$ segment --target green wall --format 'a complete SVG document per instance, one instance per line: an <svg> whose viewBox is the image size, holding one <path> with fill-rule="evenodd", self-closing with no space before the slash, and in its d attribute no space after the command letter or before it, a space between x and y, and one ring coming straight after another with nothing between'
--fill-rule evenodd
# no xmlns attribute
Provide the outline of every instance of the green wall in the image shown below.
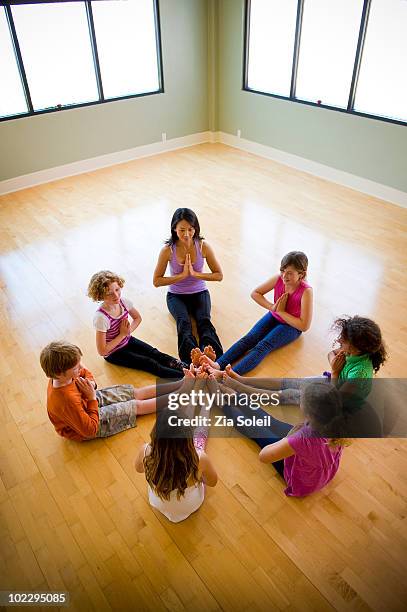
<svg viewBox="0 0 407 612"><path fill-rule="evenodd" d="M308 106L242 91L243 37L244 0L160 0L165 94L161 94L10 121L0 123L0 181L32 172L160 141L162 132L166 132L168 139L209 130L220 130L234 135L239 128L243 138L264 144L407 192L407 127Z"/></svg>
<svg viewBox="0 0 407 612"><path fill-rule="evenodd" d="M235 135L237 130L241 128L241 137L291 153L407 192L407 127L319 108L242 91L243 35L244 0L218 0L218 58L219 64L217 129Z"/></svg>
<svg viewBox="0 0 407 612"><path fill-rule="evenodd" d="M184 136L208 130L208 13L206 0L160 0L160 9L165 93L127 100L7 121L0 123L0 181L29 173L142 145L160 141L162 132L167 132L167 139Z"/></svg>

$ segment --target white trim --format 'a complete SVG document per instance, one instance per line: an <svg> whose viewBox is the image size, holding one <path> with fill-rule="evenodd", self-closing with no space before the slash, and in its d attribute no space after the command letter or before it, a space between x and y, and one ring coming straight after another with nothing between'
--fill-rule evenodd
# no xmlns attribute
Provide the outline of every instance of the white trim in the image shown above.
<svg viewBox="0 0 407 612"><path fill-rule="evenodd" d="M407 208L407 193L362 177L354 175L308 159L268 146L264 145L223 132L217 132L214 141L222 143L278 162L327 180L356 190L392 203L402 207Z"/></svg>
<svg viewBox="0 0 407 612"><path fill-rule="evenodd" d="M212 133L207 131L193 134L182 137L170 139L165 142L157 142L117 152L75 162L5 180L0 182L0 195L2 195L41 184L88 172L137 159L192 146L199 144L210 142Z"/></svg>
<svg viewBox="0 0 407 612"><path fill-rule="evenodd" d="M209 142L214 143L219 142L278 162L338 184L345 186L403 207L407 209L407 193L379 183L307 159L269 146L264 145L223 132L206 131L168 140L140 146L130 149L75 162L6 180L0 182L0 196L9 193L41 184L88 172L137 159Z"/></svg>

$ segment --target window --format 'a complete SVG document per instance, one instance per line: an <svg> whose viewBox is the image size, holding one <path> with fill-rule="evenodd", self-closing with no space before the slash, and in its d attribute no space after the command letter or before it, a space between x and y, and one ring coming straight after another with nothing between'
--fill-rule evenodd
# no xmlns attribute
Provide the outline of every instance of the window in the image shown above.
<svg viewBox="0 0 407 612"><path fill-rule="evenodd" d="M246 0L245 65L244 90L285 98L297 102L316 105L403 124L407 123L407 13L407 0Z"/></svg>
<svg viewBox="0 0 407 612"><path fill-rule="evenodd" d="M101 73L105 97L110 98L129 95L134 91L141 92L153 91L159 89L159 84L155 32L154 7L153 2L144 0L135 2L120 2L114 1L93 2L93 14ZM136 36L134 30L134 24L143 24L143 28L139 27ZM115 34L114 44L112 44L112 30Z"/></svg>
<svg viewBox="0 0 407 612"><path fill-rule="evenodd" d="M355 109L368 113L375 114L407 120L407 0L372 0L369 18L369 24L366 35L355 101Z"/></svg>
<svg viewBox="0 0 407 612"><path fill-rule="evenodd" d="M33 2L12 0L0 8L0 78L2 85L0 92L0 116L2 120L90 104L97 104L116 99L163 92L162 79L158 11L158 0L96 0L90 1L80 0L62 1L40 0Z"/></svg>
<svg viewBox="0 0 407 612"><path fill-rule="evenodd" d="M0 116L4 116L27 112L27 105L16 59L11 38L10 39L7 20L5 12L0 12L0 81L1 85L0 102Z"/></svg>
<svg viewBox="0 0 407 612"><path fill-rule="evenodd" d="M249 47L248 86L252 89L289 96L291 84L291 70L295 38L295 29L297 10L297 0L258 0L252 3L250 19L251 30L256 35L250 36ZM278 20L273 17L278 14Z"/></svg>
<svg viewBox="0 0 407 612"><path fill-rule="evenodd" d="M363 0L306 0L304 4L300 43L296 89L296 96L302 99L316 102L320 100L327 105L347 108L356 51L363 4Z"/></svg>

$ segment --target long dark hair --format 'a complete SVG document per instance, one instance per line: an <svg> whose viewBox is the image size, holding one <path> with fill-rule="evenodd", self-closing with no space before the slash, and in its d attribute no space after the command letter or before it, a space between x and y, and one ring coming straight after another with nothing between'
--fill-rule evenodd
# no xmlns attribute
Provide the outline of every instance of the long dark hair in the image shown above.
<svg viewBox="0 0 407 612"><path fill-rule="evenodd" d="M336 387L326 382L320 381L314 381L305 385L301 393L301 406L312 430L322 437L329 438L328 446L347 446L350 442L345 436L347 432L347 428L346 417L344 413L343 400L339 391Z"/></svg>
<svg viewBox="0 0 407 612"><path fill-rule="evenodd" d="M185 494L188 480L192 477L195 483L199 481L198 474L199 457L193 443L193 431L191 427L182 425L176 427L176 433L171 432L175 437L162 437L169 428L168 421L169 411L163 410L158 412L156 422L151 432L151 452L144 459L145 478L153 490L162 500L169 500L172 490L177 490L177 500ZM181 416L177 411L177 417Z"/></svg>
<svg viewBox="0 0 407 612"><path fill-rule="evenodd" d="M176 233L176 227L179 222L184 220L188 222L193 227L195 231L194 236L194 240L203 240L203 236L200 235L200 225L198 219L196 215L191 209L187 208L178 208L174 213L171 222L171 237L165 241L165 245L172 246L178 241L178 237Z"/></svg>
<svg viewBox="0 0 407 612"><path fill-rule="evenodd" d="M352 317L348 316L337 319L333 325L333 329L339 333L338 339L342 338L347 341L362 354L367 354L371 360L375 374L387 358L387 353L386 349L379 326L371 319L356 315Z"/></svg>

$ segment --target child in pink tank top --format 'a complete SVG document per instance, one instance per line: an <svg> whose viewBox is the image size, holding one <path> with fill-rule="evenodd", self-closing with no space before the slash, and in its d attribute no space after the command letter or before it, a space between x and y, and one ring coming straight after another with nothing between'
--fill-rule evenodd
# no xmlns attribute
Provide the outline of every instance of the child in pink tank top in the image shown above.
<svg viewBox="0 0 407 612"><path fill-rule="evenodd" d="M254 326L248 333L234 344L215 362L211 360L205 355L201 357L201 363L206 363L213 368L223 370L227 365L237 361L234 370L237 374L242 375L252 370L268 355L273 351L297 339L303 331L308 330L311 324L313 299L312 289L305 279L308 266L308 260L306 255L299 251L291 251L283 257L280 267L280 274L272 277L253 291L251 296L257 303L268 311ZM274 290L274 302L269 301L264 295Z"/></svg>

